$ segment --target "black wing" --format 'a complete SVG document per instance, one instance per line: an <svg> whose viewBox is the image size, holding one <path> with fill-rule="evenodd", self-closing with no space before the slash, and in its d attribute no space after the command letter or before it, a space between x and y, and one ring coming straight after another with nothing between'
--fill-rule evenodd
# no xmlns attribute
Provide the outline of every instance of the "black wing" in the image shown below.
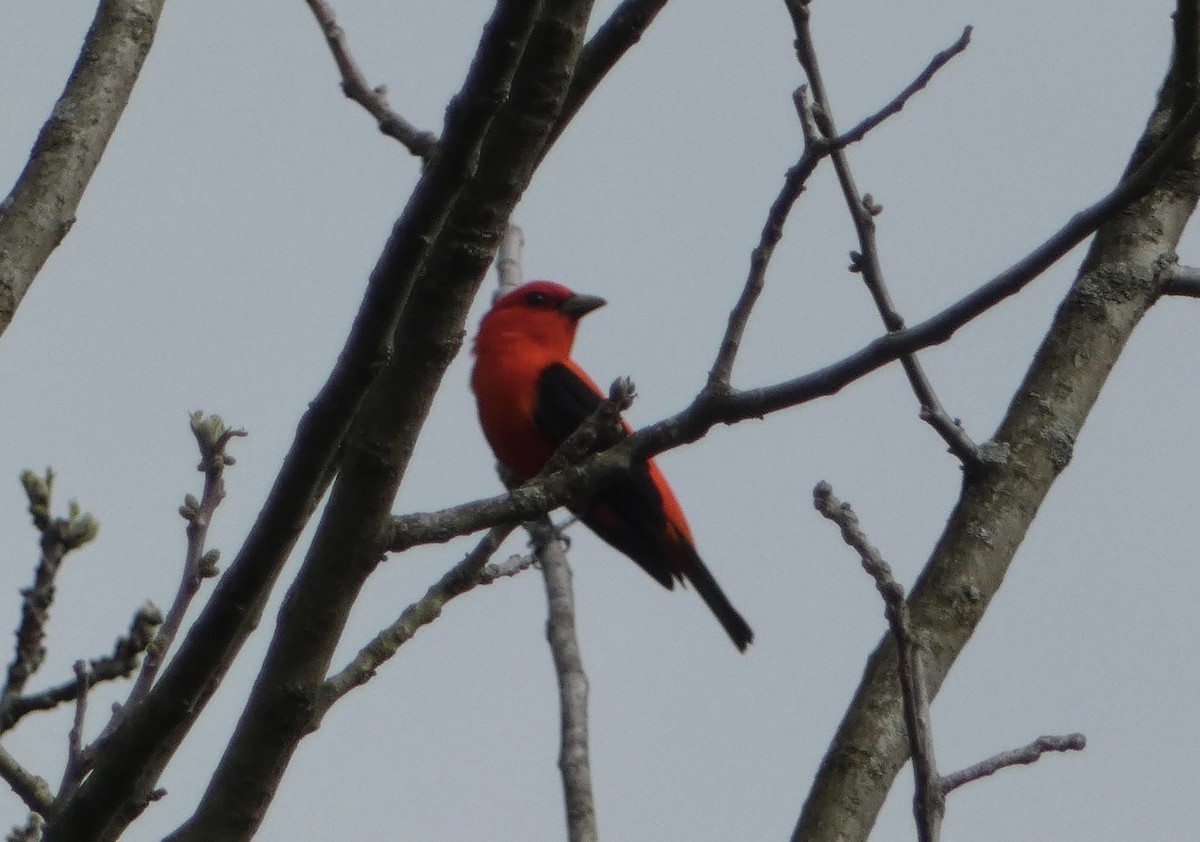
<svg viewBox="0 0 1200 842"><path fill-rule="evenodd" d="M625 477L603 488L584 506L573 508L574 513L601 538L637 563L666 588L673 588L674 578L681 575L665 544L666 519L661 498L644 463L635 468ZM544 370L538 381L538 398L534 413L535 424L558 447L600 406L603 398L593 387L564 364L552 364ZM599 452L618 443L622 436L617 431L600 431L589 453Z"/></svg>

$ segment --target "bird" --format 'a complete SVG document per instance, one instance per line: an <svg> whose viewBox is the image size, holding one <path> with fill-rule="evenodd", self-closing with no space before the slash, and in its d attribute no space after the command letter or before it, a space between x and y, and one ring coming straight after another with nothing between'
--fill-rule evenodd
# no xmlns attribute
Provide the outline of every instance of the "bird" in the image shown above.
<svg viewBox="0 0 1200 842"><path fill-rule="evenodd" d="M607 304L602 297L577 293L557 282L539 280L528 282L499 297L481 321L473 346L475 360L470 380L483 433L501 466L519 483L537 476L559 447L604 400L603 392L570 355L580 318ZM751 627L730 602L698 554L692 531L674 492L652 458L635 464L625 476L601 487L593 496L570 507L574 515L601 539L631 559L669 591L678 582L691 584L722 626L738 650L744 652L753 639ZM615 444L622 437L616 430L600 433L588 452L597 452ZM626 433L632 432L628 424L622 420Z"/></svg>

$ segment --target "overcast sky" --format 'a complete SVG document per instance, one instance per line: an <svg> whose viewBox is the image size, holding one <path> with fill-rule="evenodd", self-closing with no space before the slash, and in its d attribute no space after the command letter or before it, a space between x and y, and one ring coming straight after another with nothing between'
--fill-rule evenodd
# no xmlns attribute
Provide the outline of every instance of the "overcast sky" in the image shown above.
<svg viewBox="0 0 1200 842"><path fill-rule="evenodd" d="M71 559L61 579L42 684L65 681L75 658L102 655L144 599L169 605L183 556L182 496L201 487L186 414L201 408L246 429L211 538L231 558L264 497L299 417L330 369L375 258L420 166L341 94L326 46L304 2L170 2L147 66L69 236L47 265L0 343L0 628L14 628L38 549L17 477L22 468L55 467L59 512L72 497L101 520L100 539ZM581 642L591 685L593 769L602 838L615 842L787 839L821 757L885 624L878 594L834 529L811 510L811 487L824 478L848 501L906 586L917 576L958 495L959 466L924 423L899 368L893 365L828 400L727 429L661 459L690 517L703 557L757 633L753 648L739 656L693 592L666 593L626 559L577 529L572 537ZM1163 300L1138 329L989 612L932 709L939 762L948 772L1046 733L1085 732L1088 750L1000 774L951 795L944 834L948 840L1179 839L1195 835L1200 733L1196 619L1200 311L1195 300ZM1038 0L876 3L814 2L816 42L840 125L848 126L883 104L971 23L974 43L898 116L850 151L858 183L886 208L877 221L885 273L899 308L914 323L1002 270L1115 183L1144 124L1170 53L1169 0ZM801 145L790 93L801 81L784 4L676 0L588 104L544 164L514 217L526 229L525 275L559 280L611 302L583 323L575 355L602 384L628 373L639 388L631 419L639 427L682 408L703 382L767 208ZM458 599L369 684L343 700L297 753L259 839L552 840L562 838L557 696L545 641L542 579L534 572ZM856 239L828 170L796 206L735 372L736 386L763 385L831 362L882 332L868 295L845 266ZM435 131L468 63L490 4L344 0L334 5L361 66L413 123ZM981 442L991 436L1079 261L1077 250L1030 288L921 358L947 409ZM0 4L0 180L8 191L68 74L95 7L91 0L21 3ZM448 372L396 510L433 509L495 493L500 487L473 413L466 349ZM157 840L190 813L229 732L272 628L270 613L162 781L168 792L124 838ZM473 545L469 539L391 559L371 580L346 632L335 668ZM66 754L67 714L29 719L4 740L6 749L56 783ZM908 770L889 799L873 839L913 839ZM23 821L23 805L5 792L0 827ZM90 707L93 734L117 691L105 690ZM1199 242L1186 237L1181 259L1197 263Z"/></svg>

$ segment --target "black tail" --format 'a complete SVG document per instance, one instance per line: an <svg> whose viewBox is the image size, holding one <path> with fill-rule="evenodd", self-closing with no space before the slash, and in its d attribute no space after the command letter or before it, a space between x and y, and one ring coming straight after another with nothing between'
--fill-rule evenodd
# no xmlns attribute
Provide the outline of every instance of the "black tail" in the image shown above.
<svg viewBox="0 0 1200 842"><path fill-rule="evenodd" d="M712 575L697 554L693 550L684 574L719 621L738 650L744 652L753 639L753 632L747 622L732 605Z"/></svg>

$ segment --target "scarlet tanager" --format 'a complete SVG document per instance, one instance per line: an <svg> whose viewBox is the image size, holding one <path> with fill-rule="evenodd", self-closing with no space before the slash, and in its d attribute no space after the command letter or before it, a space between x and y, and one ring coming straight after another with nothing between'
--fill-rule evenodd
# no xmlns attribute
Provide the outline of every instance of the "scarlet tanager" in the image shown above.
<svg viewBox="0 0 1200 842"><path fill-rule="evenodd" d="M536 476L558 448L601 403L604 396L590 377L569 357L579 319L606 303L602 298L574 293L562 284L534 280L501 297L483 319L474 343L475 363L471 379L483 432L500 463L521 482ZM667 589L672 589L676 580L691 582L739 650L744 651L754 637L749 625L733 607L697 553L690 528L677 499L653 460L647 460L572 510L582 522L606 542L633 560ZM600 451L616 443L616 434L600 435L592 450Z"/></svg>

